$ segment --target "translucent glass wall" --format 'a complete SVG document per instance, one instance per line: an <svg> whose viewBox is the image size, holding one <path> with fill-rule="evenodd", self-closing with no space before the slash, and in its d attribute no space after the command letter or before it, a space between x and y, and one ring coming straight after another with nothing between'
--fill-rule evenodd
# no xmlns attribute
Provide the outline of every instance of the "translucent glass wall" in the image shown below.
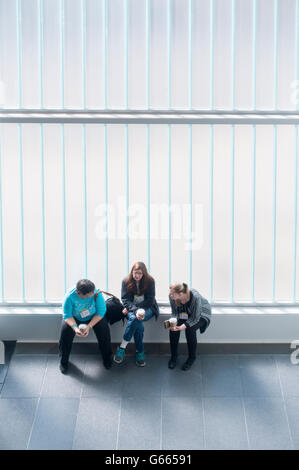
<svg viewBox="0 0 299 470"><path fill-rule="evenodd" d="M0 0L0 78L6 89L2 105L6 108L46 108L177 109L296 109L296 103L290 98L298 76L298 9L298 0L55 0Z"/></svg>
<svg viewBox="0 0 299 470"><path fill-rule="evenodd" d="M121 279L136 260L144 260L157 281L157 291L159 299L166 299L169 282L182 279L194 285L215 301L294 301L298 290L296 245L297 241L297 166L298 138L296 126L200 125L149 125L3 124L1 140L1 208L2 212L1 241L2 295L5 300L59 300L64 289L82 277L90 277L100 285L118 293Z"/></svg>
<svg viewBox="0 0 299 470"><path fill-rule="evenodd" d="M160 124L1 124L0 135L0 301L60 301L65 291L81 277L90 277L100 287L119 294L121 280L136 260L144 260L157 282L157 297L166 301L169 283L176 280L189 282L212 302L295 302L298 296L297 255L298 130L296 125L262 125L257 118L256 125L236 125ZM163 110L254 110L295 111L298 107L298 89L299 0L0 0L0 103L4 110L42 109Z"/></svg>

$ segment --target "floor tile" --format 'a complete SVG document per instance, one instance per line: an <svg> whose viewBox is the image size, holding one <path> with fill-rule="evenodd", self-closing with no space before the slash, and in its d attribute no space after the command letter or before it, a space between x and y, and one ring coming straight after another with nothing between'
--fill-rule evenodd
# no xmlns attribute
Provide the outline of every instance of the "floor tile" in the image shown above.
<svg viewBox="0 0 299 470"><path fill-rule="evenodd" d="M282 397L282 393L276 363L274 357L271 355L240 355L239 358L240 371L241 375L243 391L243 396L262 397Z"/></svg>
<svg viewBox="0 0 299 470"><path fill-rule="evenodd" d="M286 397L285 400L285 405L291 434L294 447L294 449L299 450L299 398L297 397Z"/></svg>
<svg viewBox="0 0 299 470"><path fill-rule="evenodd" d="M79 399L71 398L59 398L41 398L39 402L31 436L28 448L38 450L71 450L72 446L77 414L79 405Z"/></svg>
<svg viewBox="0 0 299 470"><path fill-rule="evenodd" d="M59 368L59 361L58 357L52 356L48 356L48 363L41 394L42 397L59 397L80 398L83 385L83 380L85 364L85 357L77 356L70 361L67 375L62 374Z"/></svg>
<svg viewBox="0 0 299 470"><path fill-rule="evenodd" d="M0 450L26 450L33 422L38 401L38 398L4 398L0 400Z"/></svg>
<svg viewBox="0 0 299 470"><path fill-rule="evenodd" d="M299 366L291 364L289 355L200 355L189 371L182 371L180 367L185 360L185 356L180 356L177 368L173 370L167 369L169 355L147 355L145 368L136 367L134 355L127 357L125 363L119 366L114 364L110 370L105 369L98 354L72 354L68 376L60 373L58 355L50 354L31 355L14 353L4 383L0 383L0 449L54 449L150 449L246 449L248 444L251 449L299 449L299 396Z"/></svg>
<svg viewBox="0 0 299 470"><path fill-rule="evenodd" d="M124 383L124 387L123 392L124 396L156 397L160 397L161 395L163 376L166 370L165 366L161 360L161 357L155 356L148 356L146 359L146 366L142 367L137 366L135 362L135 356L127 359L127 368L122 370L125 372L123 377ZM116 367L122 368L122 365Z"/></svg>
<svg viewBox="0 0 299 470"><path fill-rule="evenodd" d="M3 384L6 377L6 376L8 369L8 365L4 364L0 364L0 384Z"/></svg>
<svg viewBox="0 0 299 470"><path fill-rule="evenodd" d="M299 397L299 364L292 364L291 359L291 355L275 355L275 358L277 366L283 394L286 397Z"/></svg>
<svg viewBox="0 0 299 470"><path fill-rule="evenodd" d="M203 355L201 358L203 382L203 392L205 397L229 397L242 396L242 389L240 372L239 367L238 356L229 355L225 356L211 355Z"/></svg>
<svg viewBox="0 0 299 470"><path fill-rule="evenodd" d="M245 414L249 439L250 449L263 450L271 449L284 450L292 449L292 444L289 431L289 427L285 410L283 399L271 397L254 397L244 397Z"/></svg>
<svg viewBox="0 0 299 470"><path fill-rule="evenodd" d="M120 450L124 449L131 450L144 450L159 449L160 447L161 433L161 398L155 397L150 397L150 399L139 397L128 397L122 399L119 431L118 438L118 444L117 448Z"/></svg>
<svg viewBox="0 0 299 470"><path fill-rule="evenodd" d="M248 449L248 443L243 402L241 397L218 397L216 398L208 397L203 399L204 409L205 433L206 449L217 450L227 450Z"/></svg>
<svg viewBox="0 0 299 470"><path fill-rule="evenodd" d="M4 385L1 392L1 398L10 397L20 397L24 398L31 397L39 397L40 395L45 372L47 361L47 356L20 356L14 355L10 363Z"/></svg>
<svg viewBox="0 0 299 470"><path fill-rule="evenodd" d="M173 450L179 449L184 450L204 449L204 426L202 400L200 397L164 397L162 400L162 449Z"/></svg>
<svg viewBox="0 0 299 470"><path fill-rule="evenodd" d="M112 398L107 396L105 400L101 397L85 398L81 398L73 445L73 449L80 450L115 450L116 448L120 413L121 399L116 397Z"/></svg>
<svg viewBox="0 0 299 470"><path fill-rule="evenodd" d="M162 397L176 397L201 396L203 392L202 389L202 384L201 363L199 357L188 371L181 370L181 366L185 363L186 357L182 357L180 356L177 361L177 365L175 369L168 369L168 362L170 357L165 358L165 368L162 381Z"/></svg>
<svg viewBox="0 0 299 470"><path fill-rule="evenodd" d="M111 369L107 370L103 365L102 360L100 360L98 356L86 356L86 362L82 395L82 397L100 397L104 398L111 397L121 397L124 385L124 375L125 373L123 368L119 368L117 365L113 364Z"/></svg>

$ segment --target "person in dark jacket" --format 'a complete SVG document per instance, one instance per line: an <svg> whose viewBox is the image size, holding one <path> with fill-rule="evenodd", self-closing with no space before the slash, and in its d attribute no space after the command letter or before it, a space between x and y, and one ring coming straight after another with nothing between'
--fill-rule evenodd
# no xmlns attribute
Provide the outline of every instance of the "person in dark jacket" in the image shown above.
<svg viewBox="0 0 299 470"><path fill-rule="evenodd" d="M143 323L154 316L158 319L159 313L159 308L155 298L155 282L152 276L149 275L146 267L143 262L136 262L133 266L128 276L122 281L121 294L121 299L124 306L123 313L128 320L122 342L116 352L114 357L114 361L119 364L124 361L126 347L134 335L136 350L136 365L141 367L146 365L145 361L143 340L144 332L144 327ZM137 311L139 309L145 309L145 315L143 319Z"/></svg>
<svg viewBox="0 0 299 470"><path fill-rule="evenodd" d="M169 369L174 369L176 365L178 345L181 331L185 330L186 337L189 355L186 361L182 366L182 370L189 370L196 358L197 336L197 330L199 329L202 334L210 324L211 316L211 307L208 301L196 290L192 288L190 290L186 283L181 284L172 284L170 287L169 299L172 312L172 315L177 318L177 326L171 327L169 332L171 355L168 365Z"/></svg>

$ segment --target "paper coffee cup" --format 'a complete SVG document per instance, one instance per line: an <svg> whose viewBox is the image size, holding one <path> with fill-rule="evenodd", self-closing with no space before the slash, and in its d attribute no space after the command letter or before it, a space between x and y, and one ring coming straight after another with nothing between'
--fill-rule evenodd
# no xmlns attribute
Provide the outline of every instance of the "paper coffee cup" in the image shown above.
<svg viewBox="0 0 299 470"><path fill-rule="evenodd" d="M139 318L140 316L142 320L143 319L145 318L145 310L141 308L140 308L138 310L137 308L136 316L138 313Z"/></svg>
<svg viewBox="0 0 299 470"><path fill-rule="evenodd" d="M87 328L87 325L85 324L80 324L79 327L81 333L84 333Z"/></svg>
<svg viewBox="0 0 299 470"><path fill-rule="evenodd" d="M169 319L170 328L171 327L175 327L177 324L177 318L173 318L175 317Z"/></svg>

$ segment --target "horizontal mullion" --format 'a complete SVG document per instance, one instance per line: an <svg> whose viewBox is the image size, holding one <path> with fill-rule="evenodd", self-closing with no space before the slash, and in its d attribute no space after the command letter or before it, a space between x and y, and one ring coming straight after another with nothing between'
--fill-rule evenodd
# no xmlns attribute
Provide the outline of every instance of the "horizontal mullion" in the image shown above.
<svg viewBox="0 0 299 470"><path fill-rule="evenodd" d="M299 303L290 302L280 303L282 302L254 303L249 302L247 303L229 303L213 302L210 303L211 307L220 308L272 308L285 308L294 307L299 308ZM31 302L26 303L20 302L7 302L1 303L0 301L0 308L6 308L4 307L13 308L61 308L62 303L56 302L35 302L37 303ZM169 307L170 305L167 301L157 301L160 307Z"/></svg>
<svg viewBox="0 0 299 470"><path fill-rule="evenodd" d="M299 112L268 112L264 111L254 112L237 112L221 111L215 112L203 111L199 112L178 110L174 111L161 111L111 110L107 111L91 110L89 111L77 110L5 110L0 110L0 122L5 123L93 123L129 124L130 123L139 124L235 124L292 124L299 124Z"/></svg>

